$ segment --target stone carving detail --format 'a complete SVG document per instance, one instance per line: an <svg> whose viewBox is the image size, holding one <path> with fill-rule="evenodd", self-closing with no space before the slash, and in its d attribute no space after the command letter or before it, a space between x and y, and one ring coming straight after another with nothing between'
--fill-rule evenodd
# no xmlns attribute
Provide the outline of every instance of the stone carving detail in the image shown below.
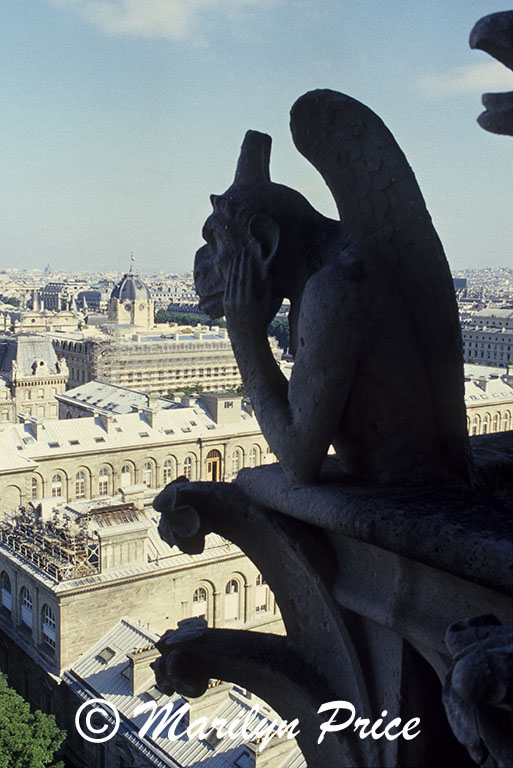
<svg viewBox="0 0 513 768"><path fill-rule="evenodd" d="M349 97L326 89L307 93L296 102L291 111L291 130L297 148L321 172L337 203L341 222L321 216L298 192L270 181L269 170L271 138L250 130L245 137L232 186L221 196L212 196L213 212L202 229L206 244L196 254L195 281L201 308L214 318L224 314L238 365L261 428L291 482L298 485L315 482L330 445L334 446L345 473L360 480L380 482L422 482L428 480L469 480L470 464L463 396L462 352L457 308L448 263L411 169L389 130L369 108ZM290 300L289 326L295 363L289 384L272 357L267 339L267 327L285 298Z"/></svg>
<svg viewBox="0 0 513 768"><path fill-rule="evenodd" d="M470 36L470 47L474 49L480 49L488 53L513 71L513 11L494 13L480 19L475 25ZM513 135L513 91L505 93L490 93L484 94L482 100L486 110L478 118L478 122L484 129L498 134Z"/></svg>
<svg viewBox="0 0 513 768"><path fill-rule="evenodd" d="M473 760L481 766L490 754L495 765L501 768L509 768L513 763L513 628L502 626L494 615L484 615L452 624L447 630L445 642L454 660L444 686L443 699L449 721L458 740L466 746Z"/></svg>

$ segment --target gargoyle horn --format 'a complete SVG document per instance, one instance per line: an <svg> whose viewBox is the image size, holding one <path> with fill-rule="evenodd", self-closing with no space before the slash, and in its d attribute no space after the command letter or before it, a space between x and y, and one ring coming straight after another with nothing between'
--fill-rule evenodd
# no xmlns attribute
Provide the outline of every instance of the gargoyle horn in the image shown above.
<svg viewBox="0 0 513 768"><path fill-rule="evenodd" d="M269 135L250 130L246 134L241 149L234 180L232 187L252 187L266 182L270 182L270 166L271 138Z"/></svg>

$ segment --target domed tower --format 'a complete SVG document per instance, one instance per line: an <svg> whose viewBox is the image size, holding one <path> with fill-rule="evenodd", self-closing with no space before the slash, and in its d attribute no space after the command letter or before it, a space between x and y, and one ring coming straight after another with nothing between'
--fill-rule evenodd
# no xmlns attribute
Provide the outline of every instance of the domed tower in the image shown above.
<svg viewBox="0 0 513 768"><path fill-rule="evenodd" d="M126 273L112 291L108 306L108 317L110 322L120 325L132 325L142 329L149 330L154 326L154 301L151 297L148 287L138 275L130 273Z"/></svg>

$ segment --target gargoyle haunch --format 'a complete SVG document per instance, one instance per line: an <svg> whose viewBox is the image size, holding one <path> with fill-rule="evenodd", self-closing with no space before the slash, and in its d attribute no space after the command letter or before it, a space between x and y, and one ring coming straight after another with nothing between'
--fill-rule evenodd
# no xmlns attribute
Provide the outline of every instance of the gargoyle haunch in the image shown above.
<svg viewBox="0 0 513 768"><path fill-rule="evenodd" d="M291 130L296 147L321 173L335 198L341 221L331 220L320 214L298 192L270 181L269 169L271 138L251 130L245 137L232 186L221 196L212 196L213 212L202 229L206 244L196 253L195 282L202 309L214 318L224 315L243 381L266 439L293 485L316 481L330 445L334 446L345 473L359 480L382 482L470 481L471 465L463 395L463 367L458 313L451 276L442 248L411 169L389 130L371 110L349 97L326 89L304 94L291 110ZM274 360L267 339L267 329L285 297L290 300L289 326L294 366L288 383Z"/></svg>

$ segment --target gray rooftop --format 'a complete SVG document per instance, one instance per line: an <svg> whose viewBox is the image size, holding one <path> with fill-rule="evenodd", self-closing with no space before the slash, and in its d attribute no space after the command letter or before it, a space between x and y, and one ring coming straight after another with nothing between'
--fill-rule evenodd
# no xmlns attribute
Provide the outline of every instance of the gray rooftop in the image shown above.
<svg viewBox="0 0 513 768"><path fill-rule="evenodd" d="M134 711L138 705L156 700L158 708L170 703L175 709L187 702L177 694L168 696L155 689L154 673L148 665L148 675L134 695L129 680L122 674L130 664L127 654L137 649L150 649L159 637L145 628L138 626L128 618L124 618L68 670L63 675L64 680L84 701L100 696L115 706L122 716L121 733L153 764L160 767L175 766L182 768L196 768L201 765L210 768L232 768L245 752L249 757L249 750L244 744L240 735L234 739L224 737L212 745L199 738L189 738L185 735L176 741L160 736L153 738L152 729L141 739L137 734L149 716L146 712L134 718ZM244 716L256 702L245 693L232 688L217 714L231 723L238 717ZM275 768L306 768L306 763L297 749L293 755L277 757ZM273 720L273 711L259 702L258 720ZM108 648L108 657L101 658L100 654Z"/></svg>
<svg viewBox="0 0 513 768"><path fill-rule="evenodd" d="M15 362L17 370L17 375L24 377L39 375L59 373L59 361L52 342L48 337L42 336L19 335L15 337L0 337L0 372L11 374L12 363Z"/></svg>
<svg viewBox="0 0 513 768"><path fill-rule="evenodd" d="M125 274L112 291L111 298L116 298L120 301L147 300L151 299L150 293L146 284L138 275L132 274Z"/></svg>

